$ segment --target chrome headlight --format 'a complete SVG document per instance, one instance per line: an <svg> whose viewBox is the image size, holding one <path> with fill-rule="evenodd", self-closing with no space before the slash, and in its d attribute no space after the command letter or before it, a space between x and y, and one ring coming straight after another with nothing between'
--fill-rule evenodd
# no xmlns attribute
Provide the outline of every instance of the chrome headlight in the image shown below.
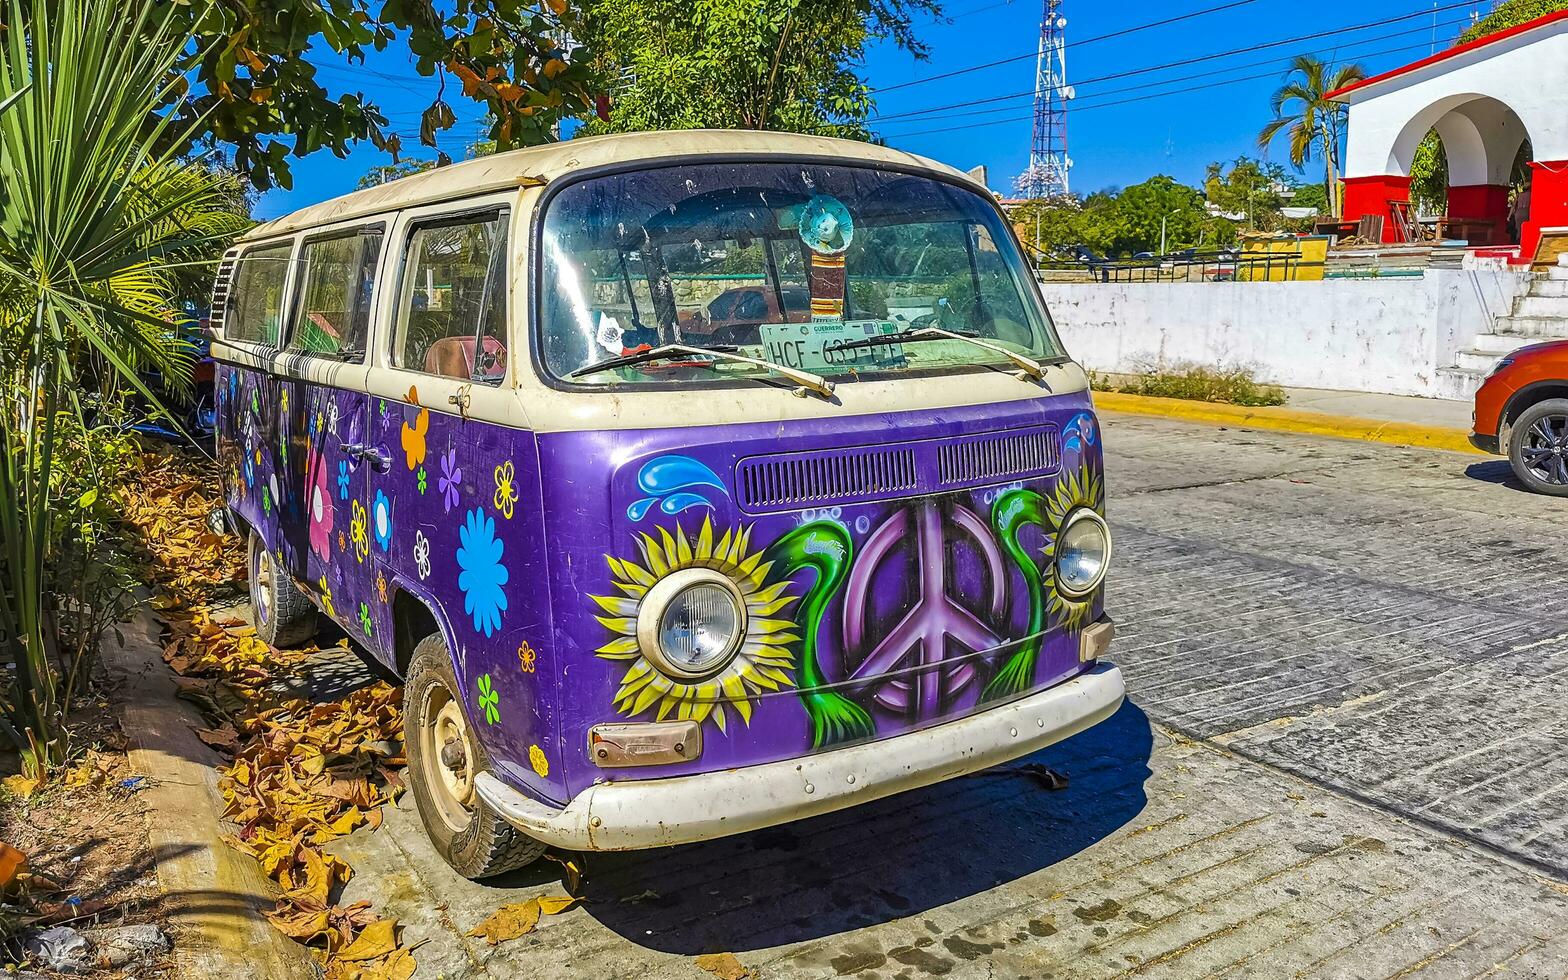
<svg viewBox="0 0 1568 980"><path fill-rule="evenodd" d="M1101 584L1106 573L1111 555L1111 538L1105 521L1098 513L1086 507L1078 507L1068 514L1057 537L1055 549L1055 578L1058 591L1068 598L1080 599L1085 597Z"/></svg>
<svg viewBox="0 0 1568 980"><path fill-rule="evenodd" d="M660 671L675 679L690 680L708 677L728 664L739 648L746 631L746 608L740 592L730 579L712 569L680 569L664 577L651 588L640 605L637 623L639 649Z"/></svg>

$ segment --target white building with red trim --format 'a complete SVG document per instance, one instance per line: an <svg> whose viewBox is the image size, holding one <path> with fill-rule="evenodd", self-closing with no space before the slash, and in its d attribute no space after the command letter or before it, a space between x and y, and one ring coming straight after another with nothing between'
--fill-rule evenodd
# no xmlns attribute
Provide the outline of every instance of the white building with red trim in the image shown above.
<svg viewBox="0 0 1568 980"><path fill-rule="evenodd" d="M1491 245L1507 241L1511 169L1526 139L1532 151L1529 211L1520 228L1520 262L1533 258L1544 230L1568 227L1568 11L1561 11L1476 40L1332 92L1328 97L1349 105L1345 179L1344 217L1351 221L1370 214L1384 217L1384 242L1398 241L1394 212L1409 203L1412 165L1418 145L1433 128L1441 136L1448 160L1448 219L1474 227Z"/></svg>

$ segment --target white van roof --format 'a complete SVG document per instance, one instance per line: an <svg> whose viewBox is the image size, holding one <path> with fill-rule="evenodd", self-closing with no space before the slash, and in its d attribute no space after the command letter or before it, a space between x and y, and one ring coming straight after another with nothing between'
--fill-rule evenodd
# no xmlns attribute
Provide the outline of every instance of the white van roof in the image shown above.
<svg viewBox="0 0 1568 980"><path fill-rule="evenodd" d="M906 169L926 170L957 179L990 194L962 172L920 156L872 144L832 138L748 130L687 130L636 133L574 139L485 156L402 178L322 202L259 225L241 237L245 241L288 234L323 225L405 208L478 195L524 184L547 183L582 169L678 156L724 154L835 157L859 163L893 164Z"/></svg>

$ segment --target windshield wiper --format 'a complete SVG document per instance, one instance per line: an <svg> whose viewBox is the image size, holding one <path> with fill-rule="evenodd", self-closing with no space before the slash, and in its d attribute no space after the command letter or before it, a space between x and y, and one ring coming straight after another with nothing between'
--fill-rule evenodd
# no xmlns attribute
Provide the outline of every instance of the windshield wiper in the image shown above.
<svg viewBox="0 0 1568 980"><path fill-rule="evenodd" d="M805 397L808 392L814 392L824 398L831 398L835 384L813 373L773 362L740 354L737 345L694 346L682 344L668 344L631 354L608 358L572 372L568 377L577 378L608 370L661 360L693 356L706 357L743 363L765 368L781 375L796 383L793 393L799 397ZM709 362L693 362L711 368Z"/></svg>
<svg viewBox="0 0 1568 980"><path fill-rule="evenodd" d="M1045 368L1040 362L979 338L977 333L970 331L952 331L935 327L909 328L902 332L851 341L843 341L825 346L823 351L845 351L897 344L916 343L940 340L956 340L980 347L1001 355L1009 360L1020 369L1016 376L1021 380L1044 380Z"/></svg>

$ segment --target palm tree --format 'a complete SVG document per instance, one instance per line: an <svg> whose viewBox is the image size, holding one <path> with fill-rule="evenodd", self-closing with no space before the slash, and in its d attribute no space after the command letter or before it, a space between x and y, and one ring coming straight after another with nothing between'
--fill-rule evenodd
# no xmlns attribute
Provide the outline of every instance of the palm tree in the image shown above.
<svg viewBox="0 0 1568 980"><path fill-rule="evenodd" d="M15 675L0 689L1 727L38 771L64 757L62 719L69 696L59 679L79 665L62 663L60 615L80 602L78 587L55 574L58 559L78 531L68 524L81 501L62 498L57 456L67 432L86 428L81 392L86 383L132 387L154 402L139 373L153 367L177 382L189 378L189 345L174 336L172 306L178 281L195 265L212 260L239 227L234 182L167 148L190 143L169 124L186 85L176 66L190 39L170 26L168 7L155 0L0 0L6 30L0 36L0 273L0 659L16 664Z"/></svg>
<svg viewBox="0 0 1568 980"><path fill-rule="evenodd" d="M1358 64L1334 65L1303 53L1292 59L1286 81L1271 97L1271 107L1274 117L1259 133L1258 146L1266 151L1279 132L1289 130L1289 160L1299 172L1312 158L1315 147L1319 153L1325 167L1324 188L1334 216L1340 213L1338 186L1340 167L1340 141L1345 129L1347 106L1325 99L1326 94L1366 78L1366 71Z"/></svg>

